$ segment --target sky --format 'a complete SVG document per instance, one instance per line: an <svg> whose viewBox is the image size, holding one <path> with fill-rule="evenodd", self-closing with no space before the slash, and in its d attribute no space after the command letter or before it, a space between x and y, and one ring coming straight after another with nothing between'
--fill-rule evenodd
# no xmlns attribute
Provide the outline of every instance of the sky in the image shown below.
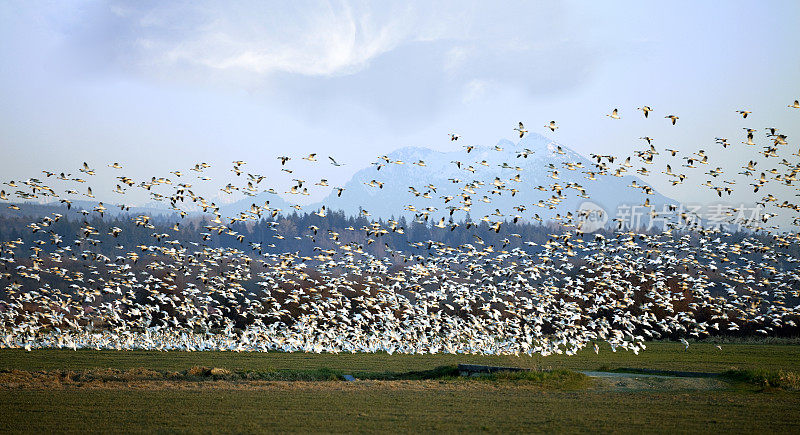
<svg viewBox="0 0 800 435"><path fill-rule="evenodd" d="M206 160L224 178L232 160L246 160L250 169L267 175L278 170L277 156L330 155L347 165L306 167L337 185L381 155L408 145L450 151L464 144L492 145L503 139L513 139L519 121L586 156L592 153L625 155L643 147L642 135L655 138L656 145L691 152L704 148L720 166L742 159L748 151L720 150L713 138L723 135L736 145L744 139L742 128L778 127L791 138L800 136L800 112L786 107L800 96L800 2L678 1L654 4L647 2L364 2L64 1L5 1L0 2L0 168L3 180L41 177L41 170L76 172L83 160L100 169L112 162L123 163L127 177L163 176ZM716 196L694 185L672 190L657 176L650 182L665 194L682 201L713 200ZM648 120L635 110L644 104L655 109ZM561 126L554 134L542 126L553 119ZM681 117L675 128L663 117L670 113ZM740 109L753 111L746 121L734 112ZM619 107L620 121L604 116ZM451 131L462 135L459 143L448 140Z"/></svg>

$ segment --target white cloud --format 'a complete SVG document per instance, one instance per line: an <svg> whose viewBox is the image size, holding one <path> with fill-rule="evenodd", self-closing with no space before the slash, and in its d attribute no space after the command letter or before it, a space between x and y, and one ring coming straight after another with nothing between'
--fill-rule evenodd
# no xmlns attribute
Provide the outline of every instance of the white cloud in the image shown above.
<svg viewBox="0 0 800 435"><path fill-rule="evenodd" d="M462 46L457 46L450 49L445 56L444 65L445 70L452 72L460 68L464 64L467 59L469 55L470 49L466 47Z"/></svg>
<svg viewBox="0 0 800 435"><path fill-rule="evenodd" d="M311 76L330 76L358 72L367 66L372 59L403 44L421 40L430 41L456 35L448 28L449 18L432 16L429 8L391 7L381 2L376 8L367 4L290 2L275 8L259 4L240 7L226 5L219 7L209 3L159 4L152 8L111 7L114 18L123 22L134 42L130 44L130 52L121 55L122 62L147 69L194 69L262 75L274 73L290 73Z"/></svg>
<svg viewBox="0 0 800 435"><path fill-rule="evenodd" d="M487 93L487 89L489 85L486 81L482 80L473 79L465 85L464 93L462 99L462 103L467 103L472 102L478 100L483 97Z"/></svg>

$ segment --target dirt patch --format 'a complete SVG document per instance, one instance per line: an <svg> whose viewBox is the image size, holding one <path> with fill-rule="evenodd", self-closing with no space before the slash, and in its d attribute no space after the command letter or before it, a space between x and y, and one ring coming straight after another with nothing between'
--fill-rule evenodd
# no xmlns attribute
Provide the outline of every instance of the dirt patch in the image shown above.
<svg viewBox="0 0 800 435"><path fill-rule="evenodd" d="M126 370L107 369L80 371L40 371L0 370L0 390L31 389L43 390L54 389L186 390L305 390L327 391L394 390L420 391L425 390L458 391L472 390L477 391L512 390L542 390L542 386L535 383L492 381L466 379L446 380L359 380L347 382L337 380L323 381L296 381L241 379L225 379L231 372L225 369L201 367L194 367L183 372L163 372L141 368ZM706 390L723 388L728 385L723 380L711 378L626 377L593 378L589 383L590 391L681 390Z"/></svg>
<svg viewBox="0 0 800 435"><path fill-rule="evenodd" d="M677 377L633 376L629 375L627 376L605 377L597 377L593 378L592 390L609 391L639 391L643 390L656 391L693 390L711 390L727 388L729 384L723 380L716 378L685 378Z"/></svg>

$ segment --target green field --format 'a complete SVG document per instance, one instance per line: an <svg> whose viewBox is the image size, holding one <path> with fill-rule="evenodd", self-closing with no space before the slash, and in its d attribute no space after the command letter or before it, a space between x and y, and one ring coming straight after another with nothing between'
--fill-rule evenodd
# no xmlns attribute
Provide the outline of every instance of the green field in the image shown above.
<svg viewBox="0 0 800 435"><path fill-rule="evenodd" d="M624 351L611 352L609 348L602 348L599 354L587 348L573 356L556 355L545 357L538 356L528 357L437 354L433 355L388 355L384 353L366 354L258 353L208 352L108 351L81 350L77 351L48 349L27 352L21 349L0 350L0 369L43 370L79 370L95 368L107 368L126 369L144 367L156 370L184 370L193 366L223 367L232 370L306 370L326 368L348 372L368 372L426 370L441 365L468 363L513 366L544 369L559 368L578 370L594 370L602 366L613 368L621 367L708 372L719 372L731 369L759 369L800 371L800 344L722 344L722 351L709 343L693 343L686 352L682 344L670 342L652 342L647 344L647 350L637 355Z"/></svg>
<svg viewBox="0 0 800 435"><path fill-rule="evenodd" d="M437 355L230 353L219 352L185 353L41 350L0 350L0 400L3 404L2 432L151 432L155 431L208 432L322 431L327 432L368 431L477 431L662 432L667 431L800 432L800 392L795 388L778 388L714 378L690 379L590 379L582 383L549 383L532 380L447 378L422 380L296 381L249 381L237 379L170 378L170 373L185 373L194 366L219 367L233 373L312 372L334 372L361 376L429 370L439 366L472 363L551 369L586 370L632 368L704 372L721 372L732 369L800 373L800 344L723 344L721 351L711 344L694 342L686 352L680 343L648 343L648 350L637 356L627 352L585 351L576 356L514 357ZM8 379L48 378L50 383L19 383ZM144 368L158 376L142 375Z"/></svg>
<svg viewBox="0 0 800 435"><path fill-rule="evenodd" d="M0 430L37 432L70 431L116 432L120 431L151 432L158 430L246 432L269 431L433 431L582 431L659 432L679 430L701 432L797 432L800 428L797 412L800 406L797 394L784 392L754 393L719 391L685 392L574 392L498 389L456 391L389 388L325 390L310 388L303 390L215 391L2 391L4 415Z"/></svg>

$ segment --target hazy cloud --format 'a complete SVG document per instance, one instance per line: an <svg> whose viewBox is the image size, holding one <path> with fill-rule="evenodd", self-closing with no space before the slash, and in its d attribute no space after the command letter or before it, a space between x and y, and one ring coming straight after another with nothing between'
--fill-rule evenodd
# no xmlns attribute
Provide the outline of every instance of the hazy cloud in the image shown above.
<svg viewBox="0 0 800 435"><path fill-rule="evenodd" d="M362 3L340 2L241 3L196 2L90 3L72 17L73 26L64 28L65 47L91 71L105 71L152 80L239 88L263 95L308 113L325 112L325 104L347 101L367 107L390 119L402 116L412 120L429 119L440 107L474 100L481 95L475 85L493 83L533 94L555 92L578 84L591 72L596 61L589 45L566 38L564 15L558 7L541 7L536 15L520 14L513 8L493 8L463 2L441 3Z"/></svg>

